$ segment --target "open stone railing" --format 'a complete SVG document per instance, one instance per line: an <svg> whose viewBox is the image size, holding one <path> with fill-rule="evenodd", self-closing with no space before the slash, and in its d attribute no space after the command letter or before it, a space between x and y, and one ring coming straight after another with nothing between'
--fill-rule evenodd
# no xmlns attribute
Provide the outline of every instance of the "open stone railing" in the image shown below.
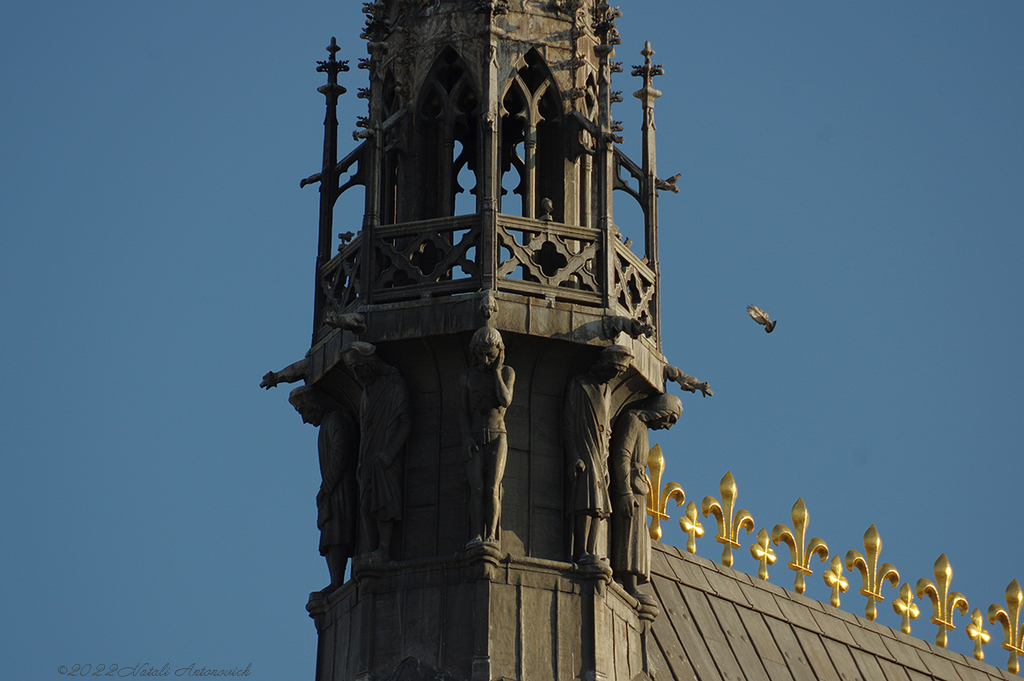
<svg viewBox="0 0 1024 681"><path fill-rule="evenodd" d="M340 246L339 251L319 272L320 284L332 306L342 311L361 305L440 297L482 291L485 281L493 281L495 290L603 309L607 290L609 305L616 313L654 326L655 277L650 267L616 239L611 240L612 254L607 276L601 260L602 238L601 230L502 214L496 219L495 258L486 258L481 247L481 218L478 214L375 227L368 250L361 235ZM369 271L364 275L365 258L369 259ZM369 296L361 289L368 282Z"/></svg>

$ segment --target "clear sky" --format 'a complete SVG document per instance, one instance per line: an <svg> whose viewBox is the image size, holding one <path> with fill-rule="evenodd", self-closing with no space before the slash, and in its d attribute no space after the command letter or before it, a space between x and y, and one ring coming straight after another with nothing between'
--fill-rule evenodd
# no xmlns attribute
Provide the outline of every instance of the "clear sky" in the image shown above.
<svg viewBox="0 0 1024 681"><path fill-rule="evenodd" d="M308 593L327 584L326 566L317 552L315 434L288 405L284 388L267 394L257 387L263 373L300 358L309 345L318 196L298 180L320 169L323 107L315 65L333 34L352 63L365 55L359 2L97 2L11 2L0 14L0 338L6 382L0 410L0 677L15 679L58 679L58 665L246 667L256 679L313 678L315 630L304 609ZM685 414L672 432L654 436L668 457L667 475L698 503L732 470L741 505L769 532L802 496L811 514L810 531L843 556L876 523L884 543L882 554L913 585L945 551L955 571L953 586L984 612L1023 571L1021 411L1024 274L1024 4L1017 2L716 3L622 0L619 90L628 153L639 149L638 80L627 75L648 38L666 69L656 110L661 176L681 174L679 195L662 194L661 217L665 353L673 364L712 384L714 398L683 395ZM355 97L366 72L343 73L342 154L366 102ZM780 321L768 336L744 312L752 302ZM339 231L359 229L358 199L339 207ZM922 603L914 635L932 641L931 604ZM863 613L859 576L852 576L843 609ZM617 220L628 235L638 214L619 193ZM988 660L1005 666L1001 630L992 625ZM966 618L956 615L951 647L967 653ZM782 547L770 581L793 585ZM712 520L697 553L718 559ZM818 563L806 594L827 601ZM897 627L887 586L878 621ZM756 574L756 564L744 548L735 567ZM673 520L665 540L683 543Z"/></svg>

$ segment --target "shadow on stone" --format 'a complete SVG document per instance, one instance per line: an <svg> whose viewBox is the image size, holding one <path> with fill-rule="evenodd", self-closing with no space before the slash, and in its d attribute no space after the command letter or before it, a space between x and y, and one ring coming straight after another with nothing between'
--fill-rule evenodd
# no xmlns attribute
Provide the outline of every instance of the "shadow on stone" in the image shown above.
<svg viewBox="0 0 1024 681"><path fill-rule="evenodd" d="M458 681L454 676L414 657L407 657L382 681Z"/></svg>

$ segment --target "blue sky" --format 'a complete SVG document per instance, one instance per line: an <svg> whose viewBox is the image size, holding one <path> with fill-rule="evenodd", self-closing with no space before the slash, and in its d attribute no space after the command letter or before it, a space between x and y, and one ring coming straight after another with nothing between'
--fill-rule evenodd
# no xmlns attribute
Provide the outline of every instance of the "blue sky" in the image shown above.
<svg viewBox="0 0 1024 681"><path fill-rule="evenodd" d="M333 34L352 63L365 54L358 3L139 2L25 2L0 11L0 291L0 338L7 387L0 393L0 518L3 522L0 636L5 678L56 679L58 664L253 667L253 678L313 678L315 631L304 610L307 594L328 581L317 550L315 433L288 406L285 393L258 390L259 377L302 356L309 344L318 194L297 182L320 168L323 107L315 65ZM666 67L656 111L661 176L680 174L681 194L661 196L665 352L671 362L712 384L714 398L683 395L685 413L673 431L653 437L666 451L668 473L698 505L731 470L758 528L790 523L789 507L802 496L811 514L810 531L843 556L874 522L884 542L882 554L913 585L945 551L955 571L953 586L984 612L1024 570L1021 494L1022 322L1024 231L1024 5L1018 2L684 3L623 1L619 117L632 155L639 149L638 81L627 76L647 38ZM342 74L342 153L365 103L354 96L366 73ZM768 336L744 314L752 302L780 322ZM617 222L628 235L639 214L618 194ZM914 635L932 641L931 605L923 604ZM861 614L860 578L853 576L843 609ZM338 220L358 229L358 199L345 198ZM992 627L987 659L1002 667L1001 632ZM792 585L782 547L770 581ZM697 553L718 558L711 520ZM878 621L897 627L888 587ZM828 599L818 565L807 595ZM962 616L950 647L969 653ZM756 574L756 564L744 549L735 567ZM681 545L678 528L665 538Z"/></svg>

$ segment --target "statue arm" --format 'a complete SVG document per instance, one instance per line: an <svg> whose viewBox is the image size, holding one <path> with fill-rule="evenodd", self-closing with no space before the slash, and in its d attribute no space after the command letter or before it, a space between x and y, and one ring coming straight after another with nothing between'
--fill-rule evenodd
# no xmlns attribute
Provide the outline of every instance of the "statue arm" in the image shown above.
<svg viewBox="0 0 1024 681"><path fill-rule="evenodd" d="M512 401L515 377L515 373L512 367L501 365L496 369L494 377L496 394L498 402L501 406L505 408L509 407Z"/></svg>
<svg viewBox="0 0 1024 681"><path fill-rule="evenodd" d="M325 453L327 465L323 471L321 489L323 493L328 494L335 488L343 473L345 460L350 453L345 451L346 443L345 425L343 421L344 417L339 414L329 414L324 420L321 429L327 429L329 451Z"/></svg>
<svg viewBox="0 0 1024 681"><path fill-rule="evenodd" d="M695 378L686 374L676 367L671 365L666 365L664 372L665 379L676 382L683 390L690 392L696 392L698 389L705 397L714 395L707 382L702 382Z"/></svg>
<svg viewBox="0 0 1024 681"><path fill-rule="evenodd" d="M610 447L609 466L610 487L619 498L632 497L631 470L632 452L636 445L637 436L636 431L639 422L633 414L627 413L622 419L622 429L614 433Z"/></svg>
<svg viewBox="0 0 1024 681"><path fill-rule="evenodd" d="M267 389L277 386L280 383L294 383L307 378L309 373L309 362L308 358L304 358L292 364L277 372L271 371L264 375L260 387Z"/></svg>

